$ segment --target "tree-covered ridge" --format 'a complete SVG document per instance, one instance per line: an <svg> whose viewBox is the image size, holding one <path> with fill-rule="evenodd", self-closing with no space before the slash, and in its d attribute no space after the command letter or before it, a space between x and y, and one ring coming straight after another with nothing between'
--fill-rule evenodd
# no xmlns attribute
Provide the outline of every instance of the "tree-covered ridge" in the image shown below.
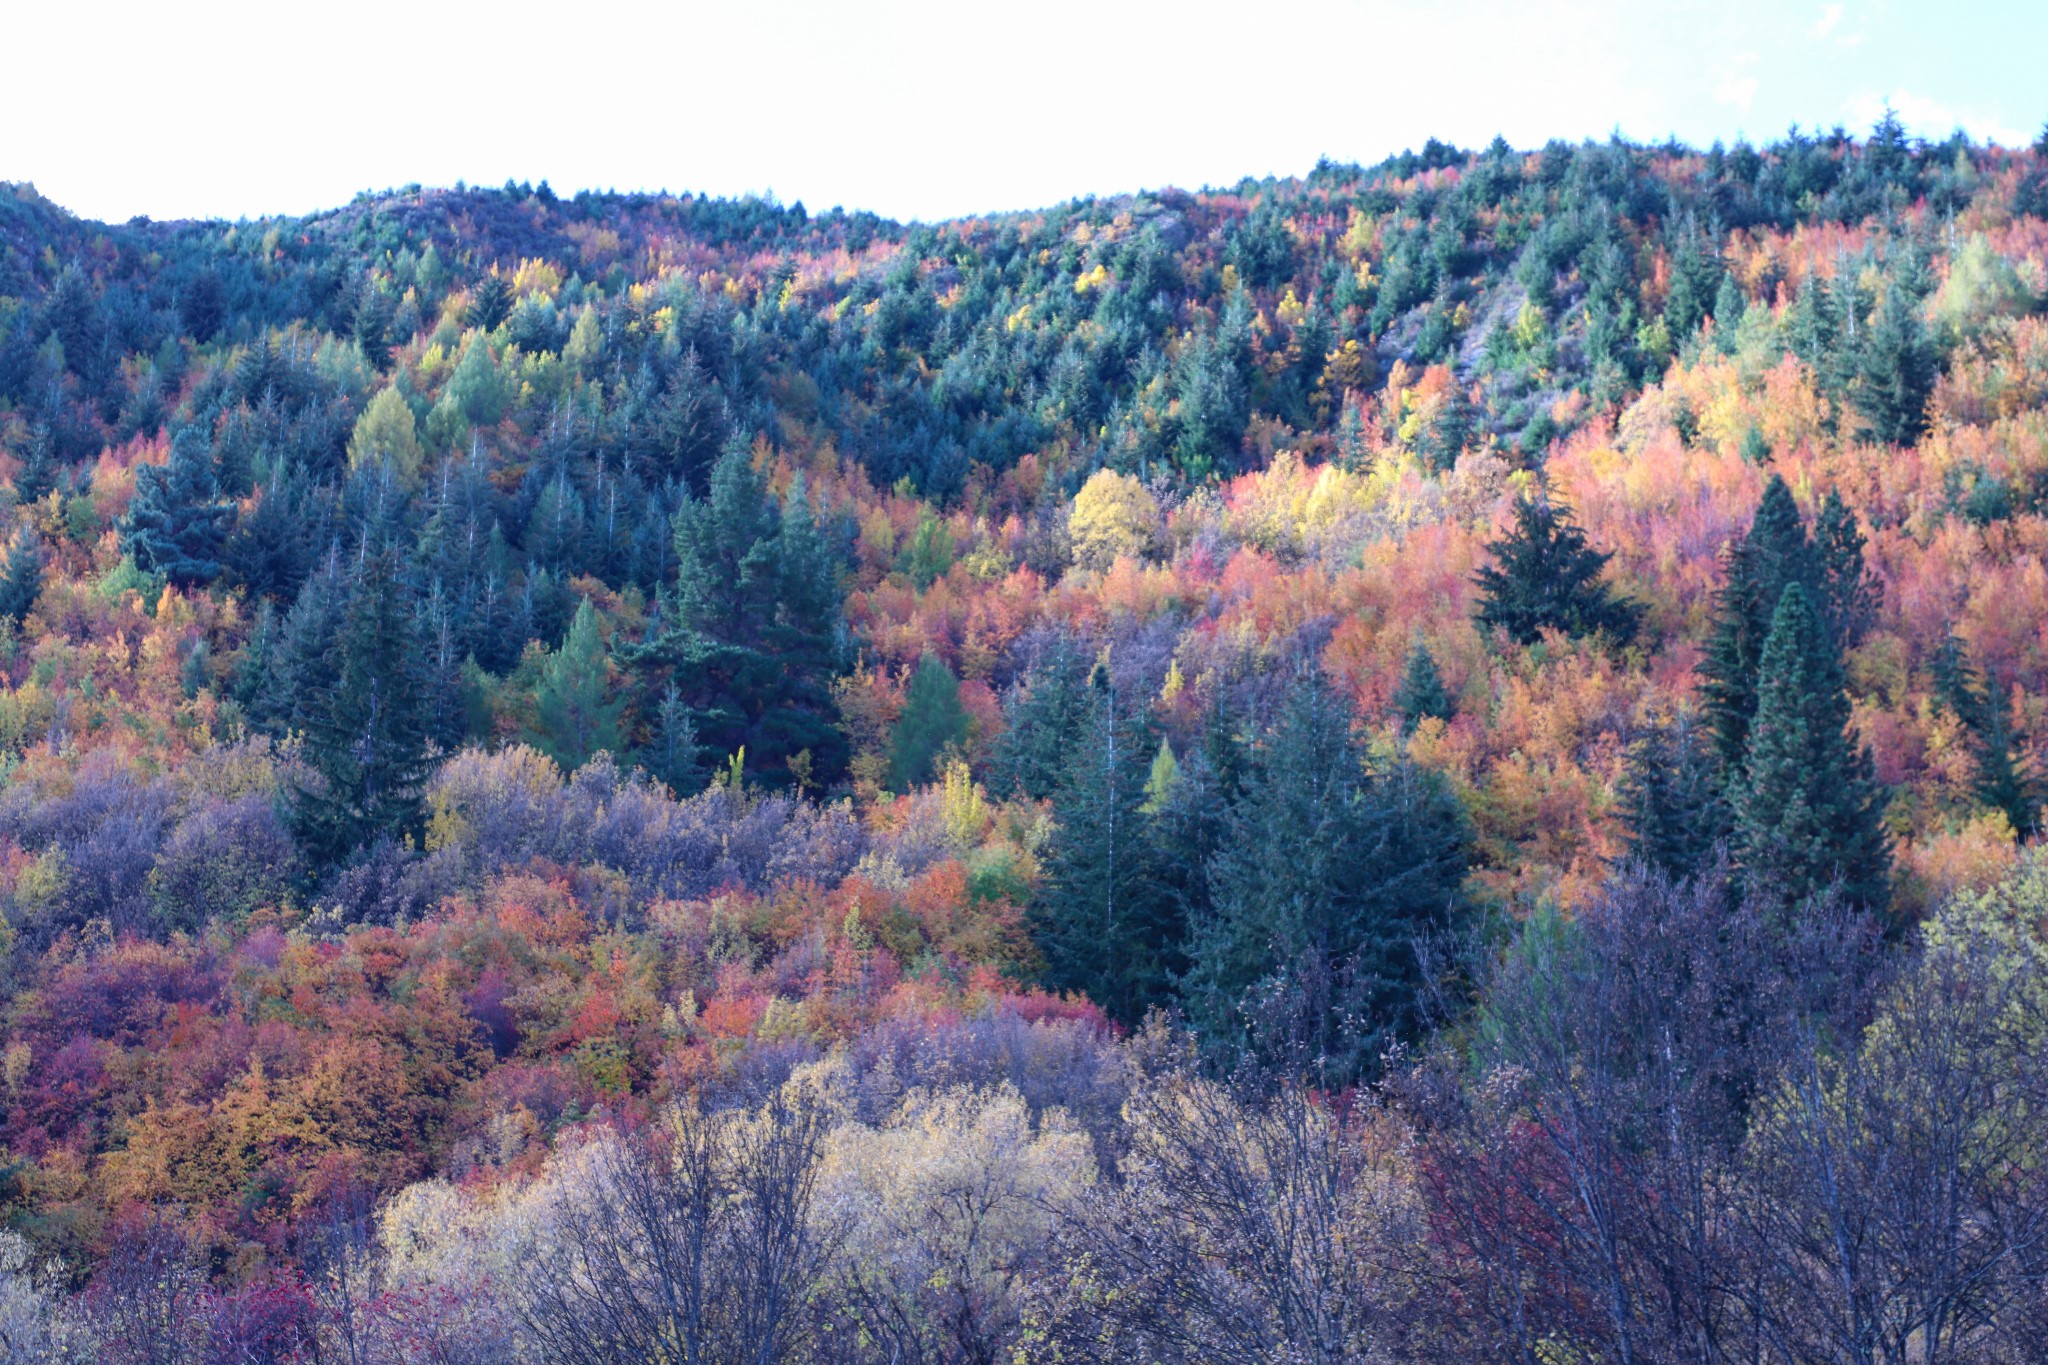
<svg viewBox="0 0 2048 1365"><path fill-rule="evenodd" d="M2024 1343L2040 1162L2026 1144L1972 1146L1946 1225L2005 1248L1912 1310L1737 1292L1700 1265L1825 1278L1831 1251L1770 1211L1875 1219L1907 1197L1874 1176L1847 1213L1798 1182L1816 1140L1883 1165L1872 1122L1910 1126L1919 1041L1953 1004L1987 1037L1952 1104L2002 1135L2007 1097L2039 1082L2011 963L2030 961L2047 699L2048 150L1911 142L1888 120L1868 138L1794 135L1764 147L1429 148L1382 165L924 226L685 196L409 189L288 222L82 224L18 186L0 201L0 883L6 1002L0 1289L111 1359L327 1352L346 1321L368 1359L645 1358L653 1337L832 1359L1191 1359L1222 1339L1319 1359L1660 1358L1666 1330L1821 1359L1833 1339ZM743 1255L751 1224L691 1225L724 1248L705 1272L648 1261L644 1216L688 1219L703 1188L772 1179L798 1237L772 1265ZM1275 1287L1257 1266L1336 1264L1313 1245L1274 1250L1233 1199L1326 1199L1319 1226L1390 1273ZM797 1297L794 1317L662 1319L673 1282L576 1280L585 1256ZM964 1227L931 1210L993 1170L1022 1193ZM176 1330L116 1312L148 1282L191 1313ZM1568 1169L1616 1182L1588 1195L1594 1227L1548 1197ZM346 1300L346 1266L372 1267L375 1307ZM1882 1273L1928 1284L1909 1247Z"/></svg>

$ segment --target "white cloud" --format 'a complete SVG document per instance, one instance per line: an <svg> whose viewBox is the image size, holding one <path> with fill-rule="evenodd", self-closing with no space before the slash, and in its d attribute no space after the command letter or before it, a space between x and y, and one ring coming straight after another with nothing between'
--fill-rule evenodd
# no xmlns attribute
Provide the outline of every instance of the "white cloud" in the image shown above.
<svg viewBox="0 0 2048 1365"><path fill-rule="evenodd" d="M1838 27L1845 14L1845 6L1838 3L1824 6L1820 17L1813 29L1813 35L1817 38L1825 39Z"/></svg>
<svg viewBox="0 0 2048 1365"><path fill-rule="evenodd" d="M2007 147L2024 146L2029 140L2028 135L2009 124L1982 111L1960 108L1932 98L1896 89L1887 96L1866 93L1853 98L1844 105L1844 113L1859 130L1872 126L1880 119L1887 104L1909 133L1937 141L1961 127L1979 140L1987 138Z"/></svg>

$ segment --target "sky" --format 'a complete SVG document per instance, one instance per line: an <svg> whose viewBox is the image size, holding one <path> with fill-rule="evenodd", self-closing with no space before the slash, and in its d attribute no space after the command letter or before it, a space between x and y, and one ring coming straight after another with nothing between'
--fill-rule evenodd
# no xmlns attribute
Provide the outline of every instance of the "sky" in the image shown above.
<svg viewBox="0 0 2048 1365"><path fill-rule="evenodd" d="M778 0L453 4L422 0L107 3L103 0L0 0L9 51L0 92L0 180L32 181L45 196L88 218L254 217L335 207L364 189L547 180L558 193L614 188L760 195L912 219L1046 206L1079 195L1230 184L1245 176L1306 173L1320 157L1369 164L1433 136L1465 146L1589 138L1769 140L1792 124L1866 131L1888 102L1914 134L2031 142L2048 118L2048 4L2038 0L1712 0L1435 0L1269 0L1231 5L1070 0L1009 4L884 0Z"/></svg>

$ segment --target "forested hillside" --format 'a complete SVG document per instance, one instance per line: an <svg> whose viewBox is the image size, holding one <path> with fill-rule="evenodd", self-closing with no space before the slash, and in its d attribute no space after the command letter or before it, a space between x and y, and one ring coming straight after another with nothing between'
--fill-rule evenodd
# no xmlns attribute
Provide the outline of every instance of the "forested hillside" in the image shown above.
<svg viewBox="0 0 2048 1365"><path fill-rule="evenodd" d="M2048 149L1914 141L1888 116L1867 138L1795 132L1766 146L1428 146L1381 164L928 225L751 200L411 186L299 220L99 224L0 186L0 1355L102 1361L1988 1361L2040 1360L2048 1325L2048 862L2034 853L2048 759Z"/></svg>

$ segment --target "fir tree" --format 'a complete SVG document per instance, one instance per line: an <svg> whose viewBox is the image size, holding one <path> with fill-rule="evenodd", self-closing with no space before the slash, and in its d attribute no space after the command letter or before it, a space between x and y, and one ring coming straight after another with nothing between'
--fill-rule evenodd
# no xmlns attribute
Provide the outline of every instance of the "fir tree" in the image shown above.
<svg viewBox="0 0 2048 1365"><path fill-rule="evenodd" d="M350 579L335 638L325 658L324 678L310 690L305 730L305 756L319 781L294 789L294 821L306 846L319 858L339 859L383 837L400 837L417 832L421 817L421 792L428 770L426 720L415 612L391 549L367 550Z"/></svg>
<svg viewBox="0 0 2048 1365"><path fill-rule="evenodd" d="M1882 911L1889 898L1889 847L1880 819L1881 801L1868 752L1854 741L1849 730L1850 712L1835 644L1805 585L1795 582L1784 589L1763 648L1757 684L1757 703L1739 778L1729 791L1739 865L1752 892L1789 907L1806 901L1838 882L1851 903Z"/></svg>
<svg viewBox="0 0 2048 1365"><path fill-rule="evenodd" d="M1988 683L1969 660L1962 643L1951 628L1937 653L1934 666L1936 696L1963 722L1970 738L1978 769L1973 794L1986 805L2004 812L2016 833L2025 839L2039 832L2041 801L2039 784L2014 754L2005 707L1999 703L1996 688Z"/></svg>
<svg viewBox="0 0 2048 1365"><path fill-rule="evenodd" d="M538 746L565 771L574 771L600 751L617 752L623 739L619 721L625 704L612 696L606 653L595 612L588 598L581 599L560 647L551 653L542 665L535 696Z"/></svg>
<svg viewBox="0 0 2048 1365"><path fill-rule="evenodd" d="M1788 485L1775 473L1769 480L1749 531L1729 551L1727 577L1720 594L1713 628L1701 666L1706 719L1713 732L1717 754L1730 775L1738 769L1746 749L1749 722L1756 708L1757 675L1764 643L1783 592L1790 583L1814 584L1819 576L1812 545Z"/></svg>
<svg viewBox="0 0 2048 1365"><path fill-rule="evenodd" d="M1424 643L1418 640L1412 648L1400 683L1392 698L1393 707L1402 720L1404 733L1412 732L1422 720L1433 718L1447 723L1455 715L1455 703L1443 682L1434 659Z"/></svg>
<svg viewBox="0 0 2048 1365"><path fill-rule="evenodd" d="M1813 528L1815 581L1820 605L1838 647L1845 653L1857 644L1868 629L1876 611L1876 591L1867 575L1864 556L1865 537L1858 521L1837 491L1832 488L1823 500Z"/></svg>
<svg viewBox="0 0 2048 1365"><path fill-rule="evenodd" d="M163 574L179 587L209 582L222 572L221 554L235 506L218 497L210 442L202 430L186 426L175 435L166 465L139 465L128 520L127 543L139 569Z"/></svg>
<svg viewBox="0 0 2048 1365"><path fill-rule="evenodd" d="M1051 798L1060 784L1068 753L1076 742L1088 714L1087 669L1085 658L1068 637L1059 636L1004 698L1005 726L997 740L991 762L990 788L999 798L1019 795L1035 801Z"/></svg>
<svg viewBox="0 0 2048 1365"><path fill-rule="evenodd" d="M675 521L676 584L657 632L634 655L655 670L655 686L676 685L689 707L699 739L715 752L732 753L745 746L755 770L779 782L792 755L808 750L819 782L833 781L846 764L846 740L836 724L829 686L842 658L839 565L827 544L799 480L777 510L744 447L735 441L714 469L705 499L685 498Z"/></svg>
<svg viewBox="0 0 2048 1365"><path fill-rule="evenodd" d="M1920 316L1918 296L1901 279L1892 280L1861 350L1855 404L1875 440L1903 446L1915 442L1927 427L1926 407L1938 375L1936 355Z"/></svg>
<svg viewBox="0 0 2048 1365"><path fill-rule="evenodd" d="M39 502L55 489L59 472L48 427L39 424L31 434L27 448L14 476L13 485L17 503L23 506Z"/></svg>
<svg viewBox="0 0 2048 1365"><path fill-rule="evenodd" d="M643 764L679 797L691 796L702 789L708 776L702 761L702 747L698 742L694 722L678 688L672 685L666 689L657 708L654 738L643 758Z"/></svg>
<svg viewBox="0 0 2048 1365"><path fill-rule="evenodd" d="M1495 561L1475 575L1483 596L1477 616L1483 626L1502 629L1517 644L1534 644L1548 628L1575 637L1604 634L1618 644L1632 641L1640 622L1641 606L1615 594L1600 578L1610 554L1593 549L1565 506L1546 497L1518 499L1512 529L1488 547Z"/></svg>
<svg viewBox="0 0 2048 1365"><path fill-rule="evenodd" d="M1177 905L1164 888L1157 847L1143 809L1152 746L1144 718L1120 708L1105 669L1098 667L1091 689L1088 717L1070 753L1053 803L1057 830L1046 853L1042 882L1030 913L1033 936L1046 962L1047 982L1055 989L1081 992L1120 1022L1133 1023L1166 998L1170 984L1167 972L1182 935Z"/></svg>
<svg viewBox="0 0 2048 1365"><path fill-rule="evenodd" d="M1710 739L1691 713L1683 711L1673 719L1650 727L1629 749L1619 791L1622 822L1626 831L1628 856L1675 879L1695 875L1729 834L1729 813L1720 791L1719 776Z"/></svg>
<svg viewBox="0 0 2048 1365"><path fill-rule="evenodd" d="M467 325L489 332L501 325L509 314L513 303L510 285L497 270L493 270L480 279L472 291L466 318Z"/></svg>
<svg viewBox="0 0 2048 1365"><path fill-rule="evenodd" d="M1345 703L1313 672L1296 683L1259 751L1209 873L1212 907L1191 926L1183 997L1191 1020L1220 1049L1301 1049L1332 1081L1364 1074L1392 1039L1412 1034L1419 969L1415 939L1443 923L1465 871L1463 814L1439 781L1405 764L1384 772L1369 772Z"/></svg>
<svg viewBox="0 0 2048 1365"><path fill-rule="evenodd" d="M933 780L937 761L947 748L965 741L969 718L960 700L958 679L935 653L924 652L907 688L903 707L891 738L888 786L900 793Z"/></svg>
<svg viewBox="0 0 2048 1365"><path fill-rule="evenodd" d="M31 532L24 532L16 538L7 558L4 571L0 573L0 616L18 623L26 618L41 593L44 570L41 546Z"/></svg>

